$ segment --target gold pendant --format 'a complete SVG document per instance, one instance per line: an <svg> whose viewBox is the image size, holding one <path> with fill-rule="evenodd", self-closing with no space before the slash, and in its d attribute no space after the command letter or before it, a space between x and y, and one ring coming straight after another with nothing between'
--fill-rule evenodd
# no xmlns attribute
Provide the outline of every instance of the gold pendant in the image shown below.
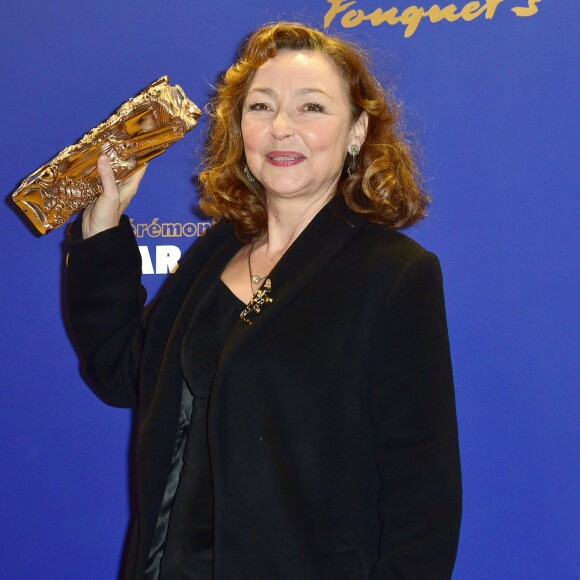
<svg viewBox="0 0 580 580"><path fill-rule="evenodd" d="M249 325L250 325L254 322L248 317L252 313L259 314L262 307L266 304L272 303L274 299L270 296L271 288L271 281L268 277L263 285L255 294L244 310L240 313L240 319Z"/></svg>

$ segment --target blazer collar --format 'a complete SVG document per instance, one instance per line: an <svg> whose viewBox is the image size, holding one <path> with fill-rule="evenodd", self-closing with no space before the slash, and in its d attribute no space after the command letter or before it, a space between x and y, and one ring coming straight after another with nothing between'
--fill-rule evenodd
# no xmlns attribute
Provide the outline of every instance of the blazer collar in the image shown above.
<svg viewBox="0 0 580 580"><path fill-rule="evenodd" d="M226 222L220 222L202 238L196 242L193 250L187 254L177 273L169 277L163 286L154 306L148 325L151 335L157 336L165 354L163 359L170 360L180 352L183 335L198 304L211 285L217 282L222 271L241 245Z"/></svg>
<svg viewBox="0 0 580 580"><path fill-rule="evenodd" d="M220 366L226 363L240 346L262 329L266 325L273 321L289 302L297 298L300 293L308 284L350 241L357 233L365 218L347 209L342 202L333 200L319 212L286 252L267 278L271 280L272 288L270 294L272 302L261 307L260 313L252 316L252 325L240 321L236 324L224 346Z"/></svg>

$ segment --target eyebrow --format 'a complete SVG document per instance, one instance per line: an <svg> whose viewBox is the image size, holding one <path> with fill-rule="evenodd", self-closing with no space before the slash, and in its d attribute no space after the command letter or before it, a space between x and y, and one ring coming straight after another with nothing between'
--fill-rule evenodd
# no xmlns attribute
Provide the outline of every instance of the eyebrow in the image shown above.
<svg viewBox="0 0 580 580"><path fill-rule="evenodd" d="M302 88L297 91L296 96L303 96L315 93L318 93L324 95L333 100L335 99L322 89L312 88ZM276 96L276 92L270 88L262 88L258 87L250 90L248 94L249 95L254 92L265 94L273 98Z"/></svg>

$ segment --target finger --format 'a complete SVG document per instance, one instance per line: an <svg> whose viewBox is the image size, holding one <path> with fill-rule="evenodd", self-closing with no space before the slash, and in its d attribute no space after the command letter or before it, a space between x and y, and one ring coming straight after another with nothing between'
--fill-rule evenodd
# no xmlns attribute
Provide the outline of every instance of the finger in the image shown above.
<svg viewBox="0 0 580 580"><path fill-rule="evenodd" d="M120 197L120 204L124 211L128 205L137 192L141 181L145 173L147 165L145 165L133 174L118 184L118 186Z"/></svg>
<svg viewBox="0 0 580 580"><path fill-rule="evenodd" d="M137 170L124 180L123 180L122 184L128 186L138 186L147 168L147 164L145 164Z"/></svg>
<svg viewBox="0 0 580 580"><path fill-rule="evenodd" d="M108 198L113 199L118 199L119 194L114 174L107 156L103 154L98 157L97 164L97 170L99 174L103 188L103 194Z"/></svg>

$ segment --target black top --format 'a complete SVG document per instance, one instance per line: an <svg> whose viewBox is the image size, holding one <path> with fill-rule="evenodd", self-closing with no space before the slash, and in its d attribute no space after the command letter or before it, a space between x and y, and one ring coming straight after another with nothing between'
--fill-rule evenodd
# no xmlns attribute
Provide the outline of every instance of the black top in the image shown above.
<svg viewBox="0 0 580 580"><path fill-rule="evenodd" d="M207 420L208 404L212 384L224 344L244 305L221 280L208 293L193 316L182 342L181 357L184 380L193 397L192 409L181 473L169 519L169 524L161 567L161 577L173 580L191 579L204 580L212 578L213 543L213 493L207 436Z"/></svg>

